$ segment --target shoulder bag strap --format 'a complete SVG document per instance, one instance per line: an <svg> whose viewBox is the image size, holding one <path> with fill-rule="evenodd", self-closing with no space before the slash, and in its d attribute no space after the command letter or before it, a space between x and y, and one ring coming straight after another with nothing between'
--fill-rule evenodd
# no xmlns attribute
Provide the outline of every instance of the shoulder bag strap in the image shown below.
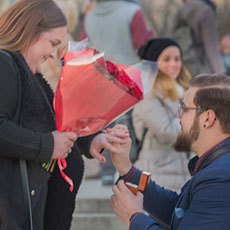
<svg viewBox="0 0 230 230"><path fill-rule="evenodd" d="M137 148L138 156L140 152L140 151L142 148L146 134L148 130L148 128L144 128L141 140L140 141L138 144Z"/></svg>
<svg viewBox="0 0 230 230"><path fill-rule="evenodd" d="M203 169L204 168L216 159L221 156L227 153L230 153L230 144L227 144L213 152L209 155L207 157L201 164L199 168L199 170Z"/></svg>
<svg viewBox="0 0 230 230"><path fill-rule="evenodd" d="M25 207L26 221L30 228L28 229L33 230L32 210L31 205L30 192L28 178L28 174L27 170L26 161L21 159L19 159L20 167L21 177L22 183L23 195Z"/></svg>

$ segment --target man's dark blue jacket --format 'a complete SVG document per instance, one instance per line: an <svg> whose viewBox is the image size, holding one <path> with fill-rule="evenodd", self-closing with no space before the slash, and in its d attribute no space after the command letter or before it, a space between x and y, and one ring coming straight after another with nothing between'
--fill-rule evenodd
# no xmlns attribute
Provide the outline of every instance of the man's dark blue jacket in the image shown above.
<svg viewBox="0 0 230 230"><path fill-rule="evenodd" d="M230 152L217 158L204 168L196 173L183 187L179 196L176 192L165 189L150 181L147 188L144 194L144 207L146 211L167 225L173 230L230 230ZM140 213L133 218L130 225L130 230L162 230L166 229L158 224L155 220L144 214ZM140 178L141 172L133 166L130 172L122 179L133 183L138 184ZM227 142L230 142L228 138Z"/></svg>

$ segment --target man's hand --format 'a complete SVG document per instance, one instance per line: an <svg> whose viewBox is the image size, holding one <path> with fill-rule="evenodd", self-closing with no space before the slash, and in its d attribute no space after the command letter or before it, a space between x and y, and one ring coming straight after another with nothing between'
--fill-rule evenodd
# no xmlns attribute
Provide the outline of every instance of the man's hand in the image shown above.
<svg viewBox="0 0 230 230"><path fill-rule="evenodd" d="M118 130L114 130L113 133L106 131L103 133L101 133L94 137L90 147L90 151L91 155L99 160L104 163L106 162L106 160L104 156L100 153L103 150L101 149L106 149L116 154L120 154L120 151L118 147L117 146L126 144L128 140L124 139L128 137L129 135L126 131L117 129Z"/></svg>
<svg viewBox="0 0 230 230"><path fill-rule="evenodd" d="M115 144L115 147L119 150L120 154L115 153L117 152L112 152L111 159L114 165L119 173L120 176L122 176L128 173L129 170L131 169L132 165L130 161L130 156L131 140L129 137L129 135L128 135L123 139L127 141L126 142L125 144ZM108 129L108 132L112 135L116 135L117 132L123 132L127 133L128 131L127 127L123 125L116 125L114 128L110 129Z"/></svg>
<svg viewBox="0 0 230 230"><path fill-rule="evenodd" d="M123 180L120 180L117 185L113 186L112 190L114 194L111 197L111 206L116 215L125 223L128 224L130 223L130 219L133 214L137 212L143 212L143 195L140 191L135 196L126 186Z"/></svg>

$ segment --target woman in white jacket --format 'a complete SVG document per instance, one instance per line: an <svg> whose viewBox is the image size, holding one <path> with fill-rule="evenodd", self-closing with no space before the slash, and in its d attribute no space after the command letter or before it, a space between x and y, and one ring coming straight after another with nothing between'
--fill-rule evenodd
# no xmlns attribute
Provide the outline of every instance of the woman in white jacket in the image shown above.
<svg viewBox="0 0 230 230"><path fill-rule="evenodd" d="M151 92L147 95L143 101L136 105L133 112L133 121L136 135L140 140L145 128L148 130L145 136L143 145L138 159L135 164L139 168L151 173L151 178L164 187L178 191L189 177L187 165L189 153L183 153L175 151L173 145L180 130L179 120L177 118L177 109L179 101L187 87L187 82L191 76L183 65L182 63L181 50L179 44L174 40L167 38L159 38L151 40L139 49L138 53L141 59L159 62L159 71L155 81Z"/></svg>

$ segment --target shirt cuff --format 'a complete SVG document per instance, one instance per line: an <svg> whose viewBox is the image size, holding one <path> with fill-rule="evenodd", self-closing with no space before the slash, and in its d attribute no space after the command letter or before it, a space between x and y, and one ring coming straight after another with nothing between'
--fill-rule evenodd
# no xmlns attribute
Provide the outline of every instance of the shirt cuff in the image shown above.
<svg viewBox="0 0 230 230"><path fill-rule="evenodd" d="M150 217L143 213L138 213L133 219L132 217L132 221L130 223L129 230L138 230L149 229L151 228L149 227L154 227L150 229L157 229L159 230L161 229L163 230L163 228L160 228L159 224L154 220Z"/></svg>
<svg viewBox="0 0 230 230"><path fill-rule="evenodd" d="M119 178L125 181L134 181L132 180L136 177L137 173L137 169L133 164L132 166L128 173L123 176L122 176Z"/></svg>

